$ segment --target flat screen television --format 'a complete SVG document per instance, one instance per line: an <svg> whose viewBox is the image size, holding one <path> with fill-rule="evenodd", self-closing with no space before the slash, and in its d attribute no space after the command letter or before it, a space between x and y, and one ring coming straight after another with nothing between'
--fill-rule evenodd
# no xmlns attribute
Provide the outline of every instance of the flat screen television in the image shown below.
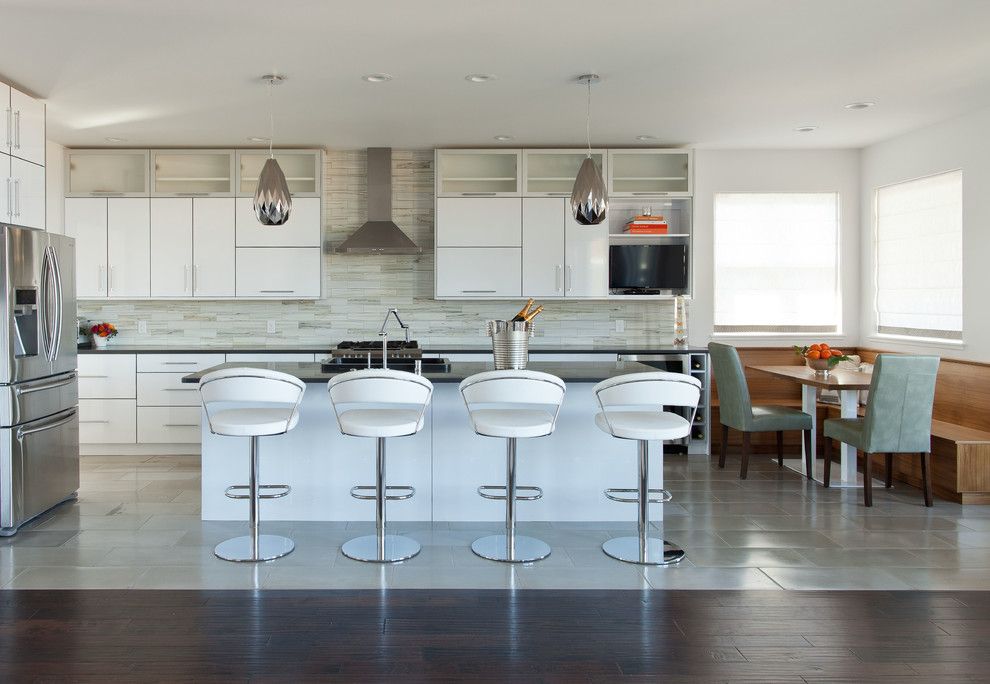
<svg viewBox="0 0 990 684"><path fill-rule="evenodd" d="M686 290L688 285L687 246L683 244L640 244L635 245L610 245L609 289L648 293L655 290Z"/></svg>

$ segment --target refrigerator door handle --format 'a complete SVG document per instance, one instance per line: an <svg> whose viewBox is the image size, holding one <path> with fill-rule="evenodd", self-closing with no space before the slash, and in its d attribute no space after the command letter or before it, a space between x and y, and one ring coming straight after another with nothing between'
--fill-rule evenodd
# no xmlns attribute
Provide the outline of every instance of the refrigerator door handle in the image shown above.
<svg viewBox="0 0 990 684"><path fill-rule="evenodd" d="M54 328L54 341L52 357L53 362L58 359L60 352L63 323L63 299L62 297L63 285L59 261L57 251L54 247L50 246L51 254L51 264L54 276L54 284L55 310L53 318Z"/></svg>
<svg viewBox="0 0 990 684"><path fill-rule="evenodd" d="M77 415L77 409L71 408L67 414L55 421L38 427L28 428L22 427L17 429L16 434L16 439L21 442L25 437L61 426L71 421Z"/></svg>
<svg viewBox="0 0 990 684"><path fill-rule="evenodd" d="M41 279L41 299L43 303L43 309L41 313L42 331L42 340L44 348L44 353L49 362L52 360L52 321L50 308L53 308L52 303L52 273L50 263L50 245L44 251Z"/></svg>

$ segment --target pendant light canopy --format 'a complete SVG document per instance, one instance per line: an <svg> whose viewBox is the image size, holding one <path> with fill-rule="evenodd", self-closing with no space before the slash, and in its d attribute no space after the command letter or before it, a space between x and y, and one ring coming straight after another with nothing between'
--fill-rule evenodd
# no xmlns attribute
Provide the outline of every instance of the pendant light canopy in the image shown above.
<svg viewBox="0 0 990 684"><path fill-rule="evenodd" d="M257 219L264 226L280 226L288 221L291 210L291 197L284 174L273 154L274 120L272 101L272 92L275 86L284 81L285 77L277 75L267 75L262 78L268 83L270 124L269 155L260 173L254 199L254 208Z"/></svg>
<svg viewBox="0 0 990 684"><path fill-rule="evenodd" d="M585 74L578 77L577 82L587 85L587 116L586 125L588 153L580 168L575 181L570 201L572 212L575 219L580 225L598 225L605 220L608 207L607 187L599 169L592 158L590 131L591 109L591 85L601 78L596 74Z"/></svg>

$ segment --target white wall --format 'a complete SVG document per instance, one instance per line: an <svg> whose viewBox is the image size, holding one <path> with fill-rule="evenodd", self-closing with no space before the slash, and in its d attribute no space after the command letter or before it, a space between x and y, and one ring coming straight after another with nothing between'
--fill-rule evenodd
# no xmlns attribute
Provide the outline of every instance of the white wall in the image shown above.
<svg viewBox="0 0 990 684"><path fill-rule="evenodd" d="M64 147L52 141L46 142L46 231L55 233L64 234Z"/></svg>
<svg viewBox="0 0 990 684"><path fill-rule="evenodd" d="M842 298L841 335L815 337L831 344L844 345L855 344L859 336L860 236L860 151L854 150L695 150L694 251L695 295L689 311L689 336L692 344L705 345L712 339L714 304L714 252L713 231L714 197L716 192L838 192L840 205L840 287ZM742 346L778 346L809 342L808 335L782 336L720 336L719 340ZM807 249L815 249L810 241Z"/></svg>
<svg viewBox="0 0 990 684"><path fill-rule="evenodd" d="M890 350L940 354L947 357L990 362L990 307L987 303L990 290L990 153L990 108L912 132L865 148L862 153L862 209L861 262L862 282L860 306L862 339L864 345ZM945 343L911 344L876 336L874 312L875 286L873 278L874 246L874 193L879 186L961 168L963 173L963 346Z"/></svg>

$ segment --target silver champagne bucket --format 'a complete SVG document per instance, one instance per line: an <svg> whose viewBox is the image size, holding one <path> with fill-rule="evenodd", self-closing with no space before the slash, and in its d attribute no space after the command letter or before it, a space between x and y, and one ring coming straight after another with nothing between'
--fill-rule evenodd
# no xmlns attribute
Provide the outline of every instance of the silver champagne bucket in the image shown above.
<svg viewBox="0 0 990 684"><path fill-rule="evenodd" d="M533 335L535 325L531 322L516 322L501 320L488 320L487 325L487 333L492 339L493 351L495 368L499 370L508 369L525 369L528 361L529 345L529 340Z"/></svg>

